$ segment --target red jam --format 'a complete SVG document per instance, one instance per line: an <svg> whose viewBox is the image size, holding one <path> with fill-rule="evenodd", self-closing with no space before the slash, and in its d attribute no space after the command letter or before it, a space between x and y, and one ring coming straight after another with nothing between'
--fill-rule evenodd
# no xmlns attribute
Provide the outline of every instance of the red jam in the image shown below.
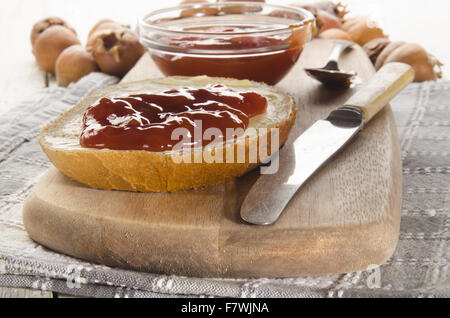
<svg viewBox="0 0 450 318"><path fill-rule="evenodd" d="M162 73L166 75L181 75L190 76L203 75L223 77L230 77L240 79L248 79L273 85L279 82L289 71L297 61L307 40L308 33L307 28L292 27L291 35L287 37L273 36L253 36L242 34L237 34L233 37L203 38L193 36L167 39L168 44L178 47L182 50L205 50L205 52L216 50L235 50L236 53L223 56L214 56L206 54L190 55L163 53L153 52L151 56ZM252 28L244 26L229 26L221 27L209 27L184 29L184 31L203 31L207 33L222 33L251 32L260 31L257 27ZM246 54L249 49L262 49L260 53Z"/></svg>
<svg viewBox="0 0 450 318"><path fill-rule="evenodd" d="M266 98L254 92L237 92L223 85L209 85L202 88L191 88L187 87L148 94L137 94L113 98L102 98L95 104L89 107L83 118L83 128L80 138L81 146L91 148L106 148L120 150L144 150L158 152L171 150L182 141L182 148L187 147L204 146L213 141L228 139L227 128L235 129L242 132L249 126L249 118L265 113L267 106ZM209 139L202 134L209 128L218 128L220 135ZM184 128L190 138L186 143L186 138L175 132L176 128ZM200 134L200 138L195 139Z"/></svg>

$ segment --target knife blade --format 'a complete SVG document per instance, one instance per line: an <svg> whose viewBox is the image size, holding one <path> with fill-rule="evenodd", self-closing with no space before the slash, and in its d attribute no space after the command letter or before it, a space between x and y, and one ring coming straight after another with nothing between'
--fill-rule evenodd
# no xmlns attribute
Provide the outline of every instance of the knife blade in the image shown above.
<svg viewBox="0 0 450 318"><path fill-rule="evenodd" d="M360 130L394 97L414 79L414 70L408 65L401 63L389 63L384 66L354 95L342 106L332 111L327 118L316 122L294 141L282 148L273 160L279 160L277 173L271 174L263 174L259 176L242 203L240 213L243 220L251 224L260 225L269 225L275 223L291 199L297 191L313 174L357 135Z"/></svg>

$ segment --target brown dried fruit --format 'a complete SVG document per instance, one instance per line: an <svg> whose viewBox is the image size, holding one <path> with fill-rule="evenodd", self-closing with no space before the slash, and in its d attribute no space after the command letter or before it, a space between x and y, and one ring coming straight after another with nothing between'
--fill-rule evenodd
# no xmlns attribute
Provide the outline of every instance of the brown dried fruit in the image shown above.
<svg viewBox="0 0 450 318"><path fill-rule="evenodd" d="M342 4L341 2L340 2L336 4L334 2L330 1L319 1L321 2L310 3L312 4L303 5L299 3L293 3L290 5L298 6L302 7L310 11L314 14L316 14L317 10L322 10L327 12L335 16L340 19L343 19L346 14L348 13L347 6Z"/></svg>
<svg viewBox="0 0 450 318"><path fill-rule="evenodd" d="M88 34L88 39L92 37L94 33L100 29L104 28L105 25L108 25L108 27L112 25L113 26L121 26L121 24L111 19L104 18L106 19L102 19L95 24L91 29Z"/></svg>
<svg viewBox="0 0 450 318"><path fill-rule="evenodd" d="M59 86L67 86L73 82L77 82L81 78L86 75L97 70L97 64L94 58L83 46L79 45L74 45L65 49L59 56L56 62L56 74Z"/></svg>
<svg viewBox="0 0 450 318"><path fill-rule="evenodd" d="M335 5L334 3L330 1L333 5L334 4L334 7L333 9L336 16L342 20L344 19L346 14L350 12L349 11L347 8L347 5L343 4L344 3L339 2L336 4Z"/></svg>
<svg viewBox="0 0 450 318"><path fill-rule="evenodd" d="M384 65L386 60L391 53L399 47L407 43L403 41L397 41L395 42L390 42L383 50L379 55L377 58L375 63L374 64L376 69L378 70L382 66Z"/></svg>
<svg viewBox="0 0 450 318"><path fill-rule="evenodd" d="M121 28L126 27L128 27L110 19L102 19L94 25L94 27L89 31L86 47L87 50L92 53L96 43L97 39L102 33L107 32Z"/></svg>
<svg viewBox="0 0 450 318"><path fill-rule="evenodd" d="M55 67L56 61L61 52L66 49L66 48L76 44L80 44L80 41L72 31L65 27L56 25L47 29L37 38L33 52L40 69L47 72L55 73Z"/></svg>
<svg viewBox="0 0 450 318"><path fill-rule="evenodd" d="M370 59L373 64L375 65L377 58L386 47L386 46L392 42L389 39L385 38L377 38L372 40L367 43L363 47Z"/></svg>
<svg viewBox="0 0 450 318"><path fill-rule="evenodd" d="M65 27L71 31L76 35L77 34L75 30L64 20L58 17L48 17L40 20L33 25L32 30L30 35L30 39L32 47L34 48L35 44L36 41L40 34L42 34L44 31L53 26L57 26L57 25Z"/></svg>
<svg viewBox="0 0 450 318"><path fill-rule="evenodd" d="M305 9L309 11L315 16L316 20L316 29L319 30L319 33L333 28L342 29L342 21L344 17L348 12L346 6L340 3L336 4L331 1L321 1L312 3L304 4L310 1L302 1L300 2L294 2L289 4L289 6L299 7Z"/></svg>
<svg viewBox="0 0 450 318"><path fill-rule="evenodd" d="M353 42L353 41L349 34L342 30L342 29L333 28L322 32L319 34L319 38L328 39L332 39L349 41Z"/></svg>
<svg viewBox="0 0 450 318"><path fill-rule="evenodd" d="M378 57L375 64L376 69L380 68L385 64L392 62L402 62L411 65L415 71L415 82L420 82L424 81L435 80L440 77L440 67L442 64L436 59L428 54L423 47L417 44L402 42L390 42L385 48Z"/></svg>
<svg viewBox="0 0 450 318"><path fill-rule="evenodd" d="M362 46L363 46L367 43L376 38L385 38L385 36L382 29L377 26L375 22L366 17L359 16L344 20L343 28L352 38L355 42Z"/></svg>
<svg viewBox="0 0 450 318"><path fill-rule="evenodd" d="M140 43L137 34L129 28L121 27L113 30L104 30L96 37L92 51L96 61L102 72L113 75L122 77L133 67L142 55L146 52L146 48Z"/></svg>
<svg viewBox="0 0 450 318"><path fill-rule="evenodd" d="M322 10L318 9L316 14L317 24L320 26L319 31L320 33L325 31L329 29L342 29L342 24L339 18L334 15L335 14L330 14L329 12Z"/></svg>

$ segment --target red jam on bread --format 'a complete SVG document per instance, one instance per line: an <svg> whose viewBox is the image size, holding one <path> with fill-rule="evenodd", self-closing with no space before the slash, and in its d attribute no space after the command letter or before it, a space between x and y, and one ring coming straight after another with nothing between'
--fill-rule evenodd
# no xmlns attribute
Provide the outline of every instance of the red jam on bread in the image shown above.
<svg viewBox="0 0 450 318"><path fill-rule="evenodd" d="M226 129L231 129L242 134L249 125L250 118L265 113L267 108L267 99L258 93L249 91L242 92L233 90L224 85L208 85L201 88L195 88L187 87L167 90L159 93L149 93L135 94L112 98L102 98L95 104L89 107L83 117L83 127L80 138L80 145L88 148L124 150L143 150L157 152L174 150L175 145L180 146L181 141L181 148L190 147L205 146L213 141L226 140L231 137ZM212 138L205 137L209 128L215 129ZM178 131L177 128L185 128Z"/></svg>

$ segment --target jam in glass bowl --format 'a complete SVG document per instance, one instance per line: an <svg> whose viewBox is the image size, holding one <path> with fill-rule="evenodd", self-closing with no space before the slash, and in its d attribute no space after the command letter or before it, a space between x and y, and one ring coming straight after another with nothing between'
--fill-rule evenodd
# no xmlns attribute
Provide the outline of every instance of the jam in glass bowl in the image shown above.
<svg viewBox="0 0 450 318"><path fill-rule="evenodd" d="M210 3L201 3L184 5L158 10L144 16L139 22L140 41L148 48L153 60L163 74L168 76L173 75L195 76L202 75L248 79L273 85L281 81L297 61L305 44L313 38L315 31L315 18L309 11L303 9L271 4L254 2L226 2Z"/></svg>

